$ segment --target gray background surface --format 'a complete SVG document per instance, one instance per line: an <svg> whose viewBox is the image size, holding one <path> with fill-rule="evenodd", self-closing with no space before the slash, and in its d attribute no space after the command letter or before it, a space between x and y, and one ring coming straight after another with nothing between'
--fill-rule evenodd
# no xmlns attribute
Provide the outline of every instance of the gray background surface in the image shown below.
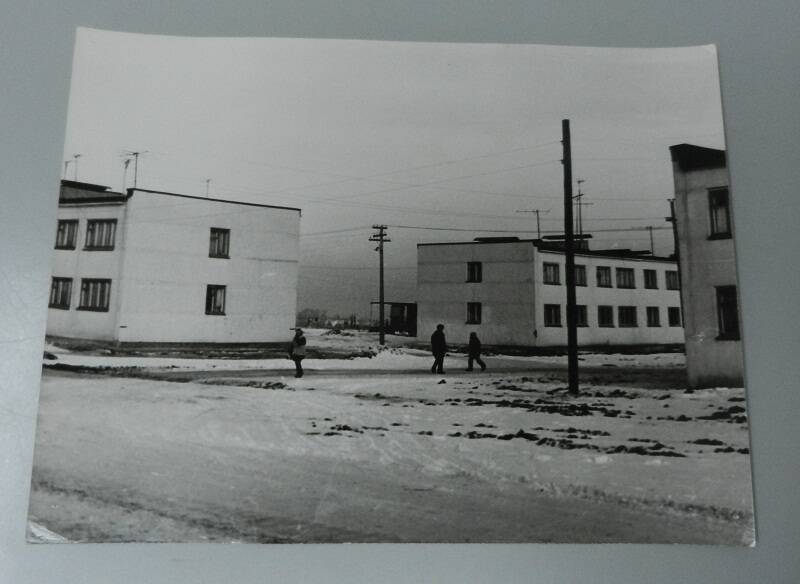
<svg viewBox="0 0 800 584"><path fill-rule="evenodd" d="M549 1L342 0L209 2L185 0L127 2L122 0L40 1L34 3L0 0L0 225L0 272L3 284L0 325L0 581L5 582L416 582L797 582L800 578L800 530L797 492L800 400L797 319L800 272L797 268L800 178L799 110L800 5L794 0L768 2L615 0L575 2ZM641 545L316 545L288 546L200 545L116 545L32 546L23 543L40 371L57 184L60 174L74 31L77 25L144 33L207 36L280 36L464 42L495 42L614 46L669 46L717 43L719 50L739 263L759 545L754 549Z"/></svg>

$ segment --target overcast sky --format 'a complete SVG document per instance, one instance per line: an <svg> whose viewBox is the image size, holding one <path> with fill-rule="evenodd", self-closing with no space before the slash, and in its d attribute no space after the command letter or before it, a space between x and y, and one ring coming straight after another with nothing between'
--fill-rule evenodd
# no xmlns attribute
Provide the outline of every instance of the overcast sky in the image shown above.
<svg viewBox="0 0 800 584"><path fill-rule="evenodd" d="M571 119L574 178L584 180L584 230L594 233L593 247L650 248L648 232L603 230L655 225L656 254L672 253L672 236L665 219L673 187L668 146L684 142L724 149L716 51L711 47L667 49L611 49L510 45L417 43L329 40L179 38L80 30L77 39L64 153L65 161L77 154L77 179L122 189L124 151L146 151L139 160L138 187L204 196L208 185L211 197L301 207L301 271L298 308L324 308L331 312L369 314L369 301L377 299L377 254L368 239L374 223L387 224L391 243L386 244L387 300L415 300L417 242L470 240L479 235L536 236L535 215L518 211L542 209L542 231L563 230L561 119ZM71 162L65 176L72 180L76 167Z"/></svg>

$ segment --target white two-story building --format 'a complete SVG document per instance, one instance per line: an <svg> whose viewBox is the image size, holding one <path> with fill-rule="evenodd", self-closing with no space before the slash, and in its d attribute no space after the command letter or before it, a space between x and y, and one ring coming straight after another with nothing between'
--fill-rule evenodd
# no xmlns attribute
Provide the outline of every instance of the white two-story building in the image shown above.
<svg viewBox="0 0 800 584"><path fill-rule="evenodd" d="M438 322L445 325L449 342L465 344L470 332L476 332L484 344L535 347L565 346L567 342L566 317L565 254L551 244L514 238L483 238L474 242L418 244L418 328L420 337L434 330ZM674 260L631 253L581 250L575 254L577 294L579 346L652 345L682 344L683 335L677 267Z"/></svg>
<svg viewBox="0 0 800 584"><path fill-rule="evenodd" d="M213 199L133 188L124 193L114 192L103 186L72 181L61 181L47 331L48 336L122 342L229 343L258 343L284 340L295 321L299 255L299 209Z"/></svg>

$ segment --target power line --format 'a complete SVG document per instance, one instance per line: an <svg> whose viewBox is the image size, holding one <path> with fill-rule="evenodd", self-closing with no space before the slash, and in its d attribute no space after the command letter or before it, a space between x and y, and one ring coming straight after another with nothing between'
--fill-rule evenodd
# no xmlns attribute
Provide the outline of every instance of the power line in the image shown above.
<svg viewBox="0 0 800 584"><path fill-rule="evenodd" d="M386 227L402 229L441 231L466 232L479 233L534 233L536 230L522 229L513 230L505 229L466 228L427 227L425 226L415 226L391 224ZM624 228L614 228L592 229L588 233L612 233L634 231L645 231L649 230L651 226L635 226ZM542 230L541 233L546 234L558 234L564 232L561 230ZM664 230L671 229L670 227L654 226L652 230Z"/></svg>

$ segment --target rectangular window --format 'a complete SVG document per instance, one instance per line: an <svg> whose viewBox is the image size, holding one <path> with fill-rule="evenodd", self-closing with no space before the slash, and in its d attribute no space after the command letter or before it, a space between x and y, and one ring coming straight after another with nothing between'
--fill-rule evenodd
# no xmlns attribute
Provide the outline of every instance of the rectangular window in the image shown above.
<svg viewBox="0 0 800 584"><path fill-rule="evenodd" d="M544 325L547 327L561 327L561 307L557 304L544 304Z"/></svg>
<svg viewBox="0 0 800 584"><path fill-rule="evenodd" d="M637 310L635 306L618 306L618 327L637 327Z"/></svg>
<svg viewBox="0 0 800 584"><path fill-rule="evenodd" d="M581 327L588 327L587 309L587 305L576 305L576 326Z"/></svg>
<svg viewBox="0 0 800 584"><path fill-rule="evenodd" d="M207 285L206 302L205 311L207 315L225 315L225 306L226 286L222 285Z"/></svg>
<svg viewBox="0 0 800 584"><path fill-rule="evenodd" d="M660 312L659 307L646 307L647 323L647 327L660 327Z"/></svg>
<svg viewBox="0 0 800 584"><path fill-rule="evenodd" d="M681 312L680 307L668 307L668 323L670 327L678 327L682 326L681 319Z"/></svg>
<svg viewBox="0 0 800 584"><path fill-rule="evenodd" d="M87 226L85 249L90 250L113 250L115 243L115 234L117 219L95 219L88 221Z"/></svg>
<svg viewBox="0 0 800 584"><path fill-rule="evenodd" d="M69 309L70 305L71 294L72 278L53 277L51 287L49 303L49 308L65 309Z"/></svg>
<svg viewBox="0 0 800 584"><path fill-rule="evenodd" d="M727 187L708 190L709 204L710 226L710 239L714 239L731 238L731 233L729 203L729 193Z"/></svg>
<svg viewBox="0 0 800 584"><path fill-rule="evenodd" d="M613 306L601 305L598 308L598 327L614 327L614 319Z"/></svg>
<svg viewBox="0 0 800 584"><path fill-rule="evenodd" d="M634 270L631 268L616 268L616 287L618 288L631 289L635 288L635 283Z"/></svg>
<svg viewBox="0 0 800 584"><path fill-rule="evenodd" d="M575 286L587 286L586 269L585 265L574 265L575 271L574 270L575 277Z"/></svg>
<svg viewBox="0 0 800 584"><path fill-rule="evenodd" d="M57 234L55 246L56 249L75 249L78 224L78 220L58 220Z"/></svg>
<svg viewBox="0 0 800 584"><path fill-rule="evenodd" d="M666 288L669 290L678 290L680 286L679 285L678 272L673 270L668 270L665 272Z"/></svg>
<svg viewBox="0 0 800 584"><path fill-rule="evenodd" d="M81 284L79 310L96 311L109 311L109 306L111 279L82 279Z"/></svg>
<svg viewBox="0 0 800 584"><path fill-rule="evenodd" d="M556 285L560 284L560 273L559 264L555 263L549 263L545 262L543 265L543 283L548 284Z"/></svg>
<svg viewBox="0 0 800 584"><path fill-rule="evenodd" d="M597 286L600 287L612 287L611 272L611 268L606 266L599 266L596 268Z"/></svg>
<svg viewBox="0 0 800 584"><path fill-rule="evenodd" d="M482 282L482 262L467 262L467 282Z"/></svg>
<svg viewBox="0 0 800 584"><path fill-rule="evenodd" d="M658 289L657 276L657 271L653 269L644 269L644 287L647 289Z"/></svg>
<svg viewBox="0 0 800 584"><path fill-rule="evenodd" d="M716 290L717 310L718 318L719 334L718 339L727 340L738 340L740 336L738 310L738 303L736 293L736 286L718 286Z"/></svg>
<svg viewBox="0 0 800 584"><path fill-rule="evenodd" d="M467 317L466 324L481 324L481 303L471 302L467 304Z"/></svg>
<svg viewBox="0 0 800 584"><path fill-rule="evenodd" d="M222 258L229 258L229 243L230 229L214 228L212 226L210 234L209 257Z"/></svg>

